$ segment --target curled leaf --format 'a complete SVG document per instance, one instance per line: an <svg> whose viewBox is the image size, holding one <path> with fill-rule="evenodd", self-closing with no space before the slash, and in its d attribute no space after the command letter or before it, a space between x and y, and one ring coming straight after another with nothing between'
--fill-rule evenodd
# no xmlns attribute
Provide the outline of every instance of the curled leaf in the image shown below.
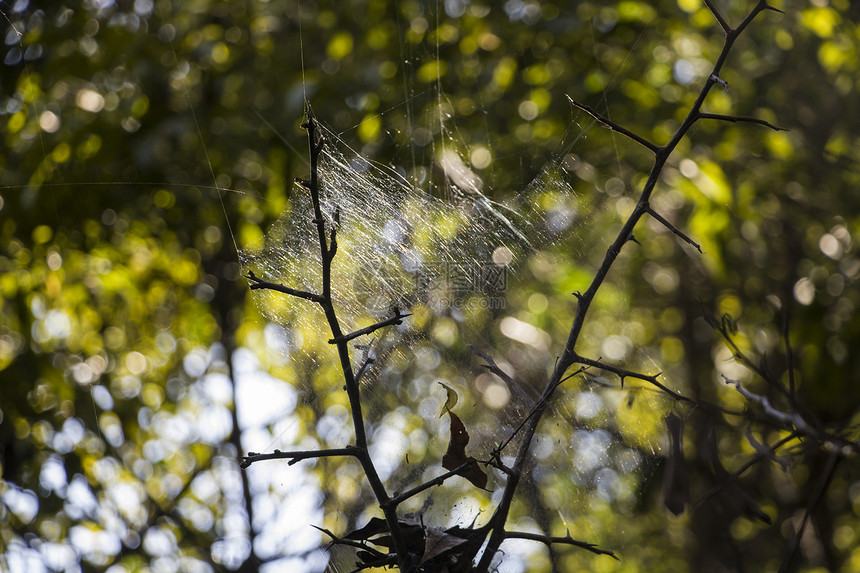
<svg viewBox="0 0 860 573"><path fill-rule="evenodd" d="M439 417L441 418L445 412L450 412L458 402L458 395L454 389L447 384L438 380L437 383L444 387L447 394L447 398Z"/></svg>

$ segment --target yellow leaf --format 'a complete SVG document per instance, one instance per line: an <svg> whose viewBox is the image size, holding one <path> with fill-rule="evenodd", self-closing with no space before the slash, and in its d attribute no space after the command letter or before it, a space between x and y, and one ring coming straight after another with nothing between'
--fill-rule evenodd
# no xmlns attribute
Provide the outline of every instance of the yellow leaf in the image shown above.
<svg viewBox="0 0 860 573"><path fill-rule="evenodd" d="M446 411L449 412L457 404L458 400L458 395L454 389L448 385L440 381L436 382L446 389L447 397L446 401L440 414L440 418Z"/></svg>

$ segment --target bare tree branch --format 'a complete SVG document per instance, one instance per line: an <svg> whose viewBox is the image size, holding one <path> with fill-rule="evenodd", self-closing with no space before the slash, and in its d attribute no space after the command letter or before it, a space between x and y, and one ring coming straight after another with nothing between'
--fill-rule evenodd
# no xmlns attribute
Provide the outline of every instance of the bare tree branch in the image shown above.
<svg viewBox="0 0 860 573"><path fill-rule="evenodd" d="M345 335L335 338L329 339L328 344L336 344L350 341L364 335L370 334L377 330L390 325L397 325L401 324L403 319L411 315L411 313L404 313L397 309L396 308L394 316L369 326Z"/></svg>
<svg viewBox="0 0 860 573"><path fill-rule="evenodd" d="M698 115L698 119L711 119L730 122L740 122L753 123L765 126L776 131L789 131L788 129L776 126L764 120L748 116L740 116L726 115L702 112Z"/></svg>
<svg viewBox="0 0 860 573"><path fill-rule="evenodd" d="M628 370L605 363L599 359L595 360L576 355L574 362L596 368L616 374L621 379L622 387L626 378L632 378L642 380L656 387L677 401L691 403L696 403L696 401L673 390L660 383L657 379L662 373L654 375L648 375Z"/></svg>
<svg viewBox="0 0 860 573"><path fill-rule="evenodd" d="M532 407L536 401L531 396L527 394L523 388L515 379L510 376L496 364L492 357L485 353L474 345L469 344L468 347L486 361L484 367L494 373L500 378Z"/></svg>
<svg viewBox="0 0 860 573"><path fill-rule="evenodd" d="M653 208L649 206L647 212L656 220L665 226L669 230L677 236L698 250L699 254L703 252L699 244L678 229L671 223L656 212Z"/></svg>
<svg viewBox="0 0 860 573"><path fill-rule="evenodd" d="M767 416L782 425L795 428L802 433L811 437L819 437L819 432L808 423L797 413L785 413L772 406L769 399L765 396L758 395L745 389L738 381L732 380L724 375L721 375L726 383L735 387L739 393L745 397L750 402L760 405Z"/></svg>
<svg viewBox="0 0 860 573"><path fill-rule="evenodd" d="M446 480L459 474L469 466L479 462L473 459L462 464L456 468L428 481L405 492L395 495L388 500L387 504L394 507L414 496L434 486L443 484Z"/></svg>
<svg viewBox="0 0 860 573"><path fill-rule="evenodd" d="M723 30L727 33L733 31L727 22L721 15L712 3L712 0L704 0L704 2Z"/></svg>
<svg viewBox="0 0 860 573"><path fill-rule="evenodd" d="M321 294L309 293L263 281L249 273L249 278L256 282L250 288L267 288L316 302L322 306L332 335L332 343L336 345L351 413L356 443L351 447L310 452L295 452L291 453L276 451L272 454L250 454L244 457L241 463L242 467L247 467L257 461L268 459L290 459L293 464L299 459L328 456L348 455L357 457L375 497L383 511L390 532L392 549L400 570L409 573L415 569L410 560L395 508L387 504L389 496L370 456L358 382L351 363L348 341L385 325L376 325L344 337L332 298L332 262L337 251L337 237L336 228L339 222L339 206L336 206L331 228L328 233L322 210L319 173L319 158L325 145L325 138L317 135L317 124L310 107L307 108L307 121L301 125L307 132L311 169L310 180L298 179L298 183L307 189L311 197L322 269ZM398 311L390 324L403 319Z"/></svg>
<svg viewBox="0 0 860 573"><path fill-rule="evenodd" d="M271 453L264 453L250 452L246 455L241 457L240 467L246 468L256 462L277 459L286 459L290 460L288 465L293 465L299 461L307 459L338 456L357 456L359 452L355 446L350 446L345 448L339 448L323 450L311 450L286 452L276 449Z"/></svg>
<svg viewBox="0 0 860 573"><path fill-rule="evenodd" d="M747 470L762 461L771 457L761 452L757 452L754 456L733 473L728 479L738 479ZM698 507L704 503L713 496L721 491L725 486L728 481L724 480L704 493L701 497L692 507ZM793 432L767 448L772 455L781 447L799 437L799 432Z"/></svg>
<svg viewBox="0 0 860 573"><path fill-rule="evenodd" d="M661 150L659 146L642 137L606 118L589 106L578 102L568 95L567 97L571 104L588 114L605 127L620 134L624 135L655 153Z"/></svg>
<svg viewBox="0 0 860 573"><path fill-rule="evenodd" d="M258 277L250 270L246 278L254 282L250 286L250 290L267 289L272 290L296 297L312 301L322 305L324 298L318 294L299 290L288 287L281 284L270 282Z"/></svg>
<svg viewBox="0 0 860 573"><path fill-rule="evenodd" d="M599 555L607 555L615 559L620 561L617 555L612 551L601 549L594 544L573 539L568 532L566 536L562 537L557 537L549 536L527 532L505 531L504 535L506 539L524 539L541 542L549 546L553 544L563 544L570 545L582 548Z"/></svg>
<svg viewBox="0 0 860 573"><path fill-rule="evenodd" d="M387 555L372 547L367 542L348 539L339 537L327 529L311 524L311 526L332 538L332 543L334 544L350 546L369 552L381 559L386 558Z"/></svg>
<svg viewBox="0 0 860 573"><path fill-rule="evenodd" d="M700 116L702 106L720 73L736 39L759 13L770 8L766 1L760 0L735 30L723 26L726 33L724 45L714 64L711 74L704 84L682 123L665 146L658 146L601 116L591 109L569 98L573 105L589 114L604 125L627 136L655 153L655 159L636 205L606 252L603 260L587 290L579 296L576 312L563 352L546 384L540 400L533 410L529 413L512 471L507 480L498 505L488 524L492 531L477 566L477 572L486 573L505 536L504 528L519 481L528 458L532 439L554 393L568 368L579 358L575 350L591 304L622 249L629 239L642 216L648 212L649 201L669 157ZM654 380L650 382L671 395L677 395ZM725 21L718 17L722 26Z"/></svg>

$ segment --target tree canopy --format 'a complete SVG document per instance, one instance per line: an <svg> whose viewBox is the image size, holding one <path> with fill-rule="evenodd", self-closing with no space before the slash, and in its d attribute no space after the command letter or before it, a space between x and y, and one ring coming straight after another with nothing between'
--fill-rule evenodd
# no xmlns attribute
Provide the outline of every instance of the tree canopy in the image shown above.
<svg viewBox="0 0 860 573"><path fill-rule="evenodd" d="M0 3L6 32L0 76L0 455L0 569L17 571L308 570L351 570L355 557L311 525L342 536L383 515L360 468L351 457L238 465L247 451L343 448L355 440L338 360L320 309L251 287L250 271L267 280L319 280L299 246L310 227L307 193L292 180L309 176L309 151L300 125L310 104L332 151L320 174L344 202L342 217L361 231L342 239L334 283L351 331L372 324L391 307L372 308L380 264L367 241L385 238L395 192L414 198L415 239L448 283L473 281L445 303L403 298L407 320L352 349L357 364L375 357L361 384L370 448L384 482L400 492L440 474L454 422L439 412L455 411L470 434L466 453L484 461L527 417L564 346L578 302L645 185L651 158L647 149L595 119L594 114L662 146L680 126L723 47L723 24L737 25L755 3L688 0L593 2L441 0L250 0L27 2ZM565 384L542 422L507 522L524 532L575 538L615 553L620 561L576 547L510 539L501 548L499 571L777 570L797 543L790 567L797 571L860 570L858 461L860 305L858 167L860 8L845 0L775 3L740 35L703 107L707 113L760 119L787 132L748 122L700 121L682 139L661 173L650 205L668 221L642 220L595 299L577 351L622 371L648 373L664 388L593 366ZM489 479L485 490L459 476L403 504L434 527L470 526L489 517L506 476L483 465ZM496 262L492 292L475 288L475 262ZM690 497L669 513L672 472L689 482ZM801 420L842 441L815 441L797 430ZM503 236L523 248L499 252L490 242ZM409 273L384 275L395 286L414 279Z"/></svg>

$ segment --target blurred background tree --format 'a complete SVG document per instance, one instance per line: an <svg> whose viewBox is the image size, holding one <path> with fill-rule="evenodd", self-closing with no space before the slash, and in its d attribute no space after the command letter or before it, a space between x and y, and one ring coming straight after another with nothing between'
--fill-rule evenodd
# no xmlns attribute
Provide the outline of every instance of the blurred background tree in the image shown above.
<svg viewBox="0 0 860 573"><path fill-rule="evenodd" d="M318 318L311 311L279 326L265 321L241 276L238 251L263 247L266 228L293 205L290 181L308 170L298 125L307 100L341 145L390 166L416 185L439 194L445 150L455 150L493 200L515 207L527 201L554 208L572 221L513 273L501 308L476 312L427 312L409 325L417 333L367 395L376 442L401 441L410 458L391 464L389 483L411 483L436 472L447 442L437 416L445 395L433 381L448 380L459 390L477 458L506 438L522 409L466 346L476 343L528 385L540 386L569 329L575 290L584 288L640 188L649 163L641 150L570 107L567 94L660 144L680 122L721 47L720 29L699 1L591 3L444 0L92 1L77 3L18 1L0 3L6 30L0 73L3 152L0 156L0 501L0 566L12 571L95 570L323 570L328 559L312 522L342 534L374 514L374 501L350 460L308 461L289 468L260 464L242 473L236 457L247 449L345 445L345 401ZM737 324L739 348L778 378L789 380L783 331L790 333L799 401L831 429L855 430L860 402L857 305L858 161L858 7L844 0L780 3L786 15L767 14L744 34L725 68L727 88L709 97L707 111L760 117L792 130L786 133L716 122L698 124L670 162L653 204L704 246L700 256L656 224L638 230L639 246L624 252L587 327L583 354L664 375L667 386L737 411L749 406L719 373L766 395L771 390L738 362L703 317L728 315ZM679 518L667 515L658 494L667 442L662 417L672 411L685 420L693 503L715 486L714 460L732 473L756 454L755 442L771 444L788 434L754 425L747 416L706 415L644 388L596 375L572 383L542 427L533 469L510 519L525 528L580 538L619 552L622 562L573 550L507 543L504 570L641 570L718 571L776 569L810 500L829 453L794 442L786 469L766 460ZM860 570L857 462L850 457L839 465L800 542L797 570ZM439 488L427 518L468 524L493 498L461 481ZM715 2L731 23L750 9L746 2ZM750 519L746 496L775 524Z"/></svg>

